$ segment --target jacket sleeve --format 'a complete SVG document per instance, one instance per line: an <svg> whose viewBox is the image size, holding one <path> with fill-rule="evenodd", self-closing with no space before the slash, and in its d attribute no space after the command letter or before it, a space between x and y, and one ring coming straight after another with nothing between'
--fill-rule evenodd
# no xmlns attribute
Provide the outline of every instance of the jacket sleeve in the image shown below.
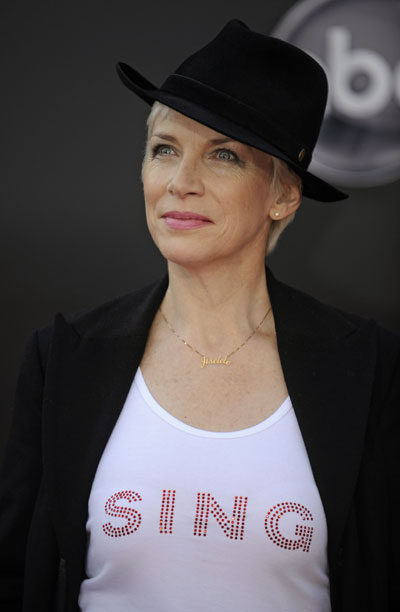
<svg viewBox="0 0 400 612"><path fill-rule="evenodd" d="M383 454L385 462L386 483L388 512L387 518L389 526L389 539L388 543L389 551L389 573L388 577L389 597L389 610L394 612L400 610L400 532L399 528L400 510L399 504L400 494L400 338L384 331L381 340L381 346L384 350L385 356L383 363L389 363L391 367L385 367L381 374L386 392L384 400L385 408L381 424L383 436Z"/></svg>
<svg viewBox="0 0 400 612"><path fill-rule="evenodd" d="M40 485L42 469L41 448L41 412L44 377L44 361L39 346L39 335L36 331L29 339L25 351L17 382L16 399L9 439L0 475L0 609L4 612L22 610L24 568L26 548L29 530L38 490Z"/></svg>

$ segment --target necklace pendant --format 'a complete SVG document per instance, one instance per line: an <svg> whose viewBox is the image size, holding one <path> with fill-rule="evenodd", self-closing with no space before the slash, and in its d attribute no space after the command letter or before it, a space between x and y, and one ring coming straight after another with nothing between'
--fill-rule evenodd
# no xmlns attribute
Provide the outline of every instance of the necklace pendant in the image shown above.
<svg viewBox="0 0 400 612"><path fill-rule="evenodd" d="M225 357L219 357L215 359L210 359L203 355L202 357L202 361L201 366L202 369L208 365L227 365L227 366L231 364L231 361L229 361L227 356Z"/></svg>

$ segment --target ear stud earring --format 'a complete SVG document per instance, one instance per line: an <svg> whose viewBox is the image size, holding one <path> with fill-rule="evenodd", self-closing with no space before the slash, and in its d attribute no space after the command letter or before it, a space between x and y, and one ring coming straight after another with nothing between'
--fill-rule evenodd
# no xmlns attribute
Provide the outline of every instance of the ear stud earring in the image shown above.
<svg viewBox="0 0 400 612"><path fill-rule="evenodd" d="M278 217L280 213L277 211L274 212L275 217Z"/></svg>

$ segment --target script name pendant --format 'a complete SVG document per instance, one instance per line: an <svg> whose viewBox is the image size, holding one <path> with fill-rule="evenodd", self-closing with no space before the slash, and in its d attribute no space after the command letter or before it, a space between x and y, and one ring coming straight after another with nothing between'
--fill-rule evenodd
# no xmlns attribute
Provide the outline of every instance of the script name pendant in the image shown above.
<svg viewBox="0 0 400 612"><path fill-rule="evenodd" d="M223 358L219 357L215 359L210 359L206 357L203 354L202 358L202 362L201 367L202 369L208 365L220 365L218 364L226 365L230 365L232 361L229 361L227 356Z"/></svg>

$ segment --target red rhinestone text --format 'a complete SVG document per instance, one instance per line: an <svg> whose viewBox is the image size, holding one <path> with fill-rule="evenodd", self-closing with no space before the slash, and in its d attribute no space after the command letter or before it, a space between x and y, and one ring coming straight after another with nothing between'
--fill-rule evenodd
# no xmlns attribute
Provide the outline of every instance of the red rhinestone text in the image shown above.
<svg viewBox="0 0 400 612"><path fill-rule="evenodd" d="M265 518L265 529L268 536L272 542L281 548L288 550L295 550L300 549L305 552L309 552L313 531L313 527L306 525L296 525L295 532L296 539L290 539L285 537L281 532L279 528L279 523L282 516L288 513L295 513L301 516L304 521L313 521L313 517L310 511L304 506L300 504L292 502L282 502L270 509Z"/></svg>
<svg viewBox="0 0 400 612"><path fill-rule="evenodd" d="M160 533L171 534L173 533L173 525L176 490L168 490L164 489L162 495L161 507L160 516L159 527Z"/></svg>
<svg viewBox="0 0 400 612"><path fill-rule="evenodd" d="M127 523L120 527L115 527L109 522L102 525L103 530L106 535L112 537L120 537L132 534L137 530L141 522L141 514L136 509L124 506L117 505L118 500L126 500L131 503L134 501L143 501L140 495L133 491L127 490L115 493L108 499L105 505L105 511L107 515L114 517L122 518L126 519Z"/></svg>
<svg viewBox="0 0 400 612"><path fill-rule="evenodd" d="M247 504L247 497L235 496L232 516L230 518L225 514L220 506L213 496L209 493L197 493L197 503L193 535L202 536L207 536L208 521L210 513L215 518L227 537L231 539L243 539Z"/></svg>

